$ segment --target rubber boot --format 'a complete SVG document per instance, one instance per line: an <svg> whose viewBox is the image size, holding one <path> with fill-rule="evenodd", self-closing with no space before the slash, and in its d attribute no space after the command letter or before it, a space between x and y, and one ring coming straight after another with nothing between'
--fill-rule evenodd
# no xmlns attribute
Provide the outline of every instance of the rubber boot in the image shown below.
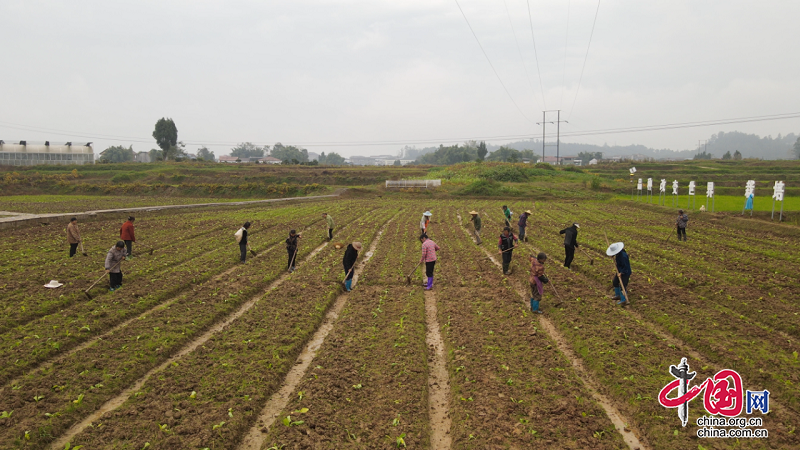
<svg viewBox="0 0 800 450"><path fill-rule="evenodd" d="M532 297L530 300L531 305L531 309L532 313L541 314L541 312L539 309L539 307L540 301L534 300Z"/></svg>
<svg viewBox="0 0 800 450"><path fill-rule="evenodd" d="M352 279L349 279L345 281L345 289L348 293L349 292L351 291Z"/></svg>
<svg viewBox="0 0 800 450"><path fill-rule="evenodd" d="M506 275L508 274L508 271L509 265L504 263L502 266L503 274Z"/></svg>
<svg viewBox="0 0 800 450"><path fill-rule="evenodd" d="M617 303L621 305L626 305L628 302L624 292L623 293L621 288L620 291L620 301Z"/></svg>
<svg viewBox="0 0 800 450"><path fill-rule="evenodd" d="M433 286L433 277L428 277L427 280L427 285L426 290L431 290Z"/></svg>
<svg viewBox="0 0 800 450"><path fill-rule="evenodd" d="M621 298L621 289L618 287L614 287L615 296L611 299L616 300L620 300Z"/></svg>

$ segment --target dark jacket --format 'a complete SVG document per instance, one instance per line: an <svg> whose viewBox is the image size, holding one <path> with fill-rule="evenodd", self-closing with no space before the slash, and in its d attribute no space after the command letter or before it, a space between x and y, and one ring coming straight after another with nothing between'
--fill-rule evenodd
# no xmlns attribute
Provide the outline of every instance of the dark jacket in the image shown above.
<svg viewBox="0 0 800 450"><path fill-rule="evenodd" d="M632 273L628 253L623 249L620 253L617 254L615 259L616 261L617 270L620 274L625 275L631 275Z"/></svg>
<svg viewBox="0 0 800 450"><path fill-rule="evenodd" d="M680 214L676 220L676 224L678 228L686 228L688 223L689 218L687 214L682 214L681 216Z"/></svg>
<svg viewBox="0 0 800 450"><path fill-rule="evenodd" d="M105 260L104 267L106 270L110 270L110 273L121 273L120 267L121 263L125 258L127 253L126 248L118 249L114 245L108 252Z"/></svg>
<svg viewBox="0 0 800 450"><path fill-rule="evenodd" d="M564 229L559 232L565 235L564 246L579 247L577 241L578 229L574 225Z"/></svg>
<svg viewBox="0 0 800 450"><path fill-rule="evenodd" d="M514 247L515 241L518 241L517 237L512 234L514 233L509 233L509 236L507 237L502 234L501 233L499 243L498 245L500 250L504 251Z"/></svg>
<svg viewBox="0 0 800 450"><path fill-rule="evenodd" d="M525 227L527 226L527 222L528 214L526 213L522 213L520 216L518 223L518 227Z"/></svg>
<svg viewBox="0 0 800 450"><path fill-rule="evenodd" d="M343 264L346 270L350 270L356 262L358 255L358 251L351 245L353 244L349 244L344 254L343 260Z"/></svg>
<svg viewBox="0 0 800 450"><path fill-rule="evenodd" d="M243 228L242 231L242 237L240 241L239 240L239 245L245 245L245 247L248 243L248 230Z"/></svg>
<svg viewBox="0 0 800 450"><path fill-rule="evenodd" d="M290 236L285 240L287 250L294 251L297 249L298 241L297 242L298 238L299 235Z"/></svg>

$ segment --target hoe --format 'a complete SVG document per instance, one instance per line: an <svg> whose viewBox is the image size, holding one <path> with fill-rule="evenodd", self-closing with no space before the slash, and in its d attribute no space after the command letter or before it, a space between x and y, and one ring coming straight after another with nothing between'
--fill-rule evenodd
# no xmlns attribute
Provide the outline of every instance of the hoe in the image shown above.
<svg viewBox="0 0 800 450"><path fill-rule="evenodd" d="M105 274L103 274L103 275L90 285L84 292L84 293L89 300L92 300L92 296L88 292L98 283L105 278ZM122 260L121 260L110 269L111 270L115 269L115 268L121 264Z"/></svg>

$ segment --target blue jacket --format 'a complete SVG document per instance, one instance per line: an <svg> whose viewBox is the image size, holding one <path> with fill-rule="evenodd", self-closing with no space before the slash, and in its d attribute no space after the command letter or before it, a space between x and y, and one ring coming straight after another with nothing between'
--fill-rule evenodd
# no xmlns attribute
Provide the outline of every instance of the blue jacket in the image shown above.
<svg viewBox="0 0 800 450"><path fill-rule="evenodd" d="M616 264L618 272L623 275L631 275L632 273L629 258L627 253L624 249L616 255Z"/></svg>

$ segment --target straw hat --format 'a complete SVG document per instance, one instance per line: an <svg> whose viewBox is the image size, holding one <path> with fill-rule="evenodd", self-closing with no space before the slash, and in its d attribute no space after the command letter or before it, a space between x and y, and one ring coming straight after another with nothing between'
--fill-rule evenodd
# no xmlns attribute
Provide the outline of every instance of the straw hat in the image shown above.
<svg viewBox="0 0 800 450"><path fill-rule="evenodd" d="M432 213L430 211L426 211L422 214L425 216L432 216Z"/></svg>
<svg viewBox="0 0 800 450"><path fill-rule="evenodd" d="M621 242L617 242L610 245L606 252L607 256L613 256L619 253L619 252L623 250L624 246L625 245Z"/></svg>
<svg viewBox="0 0 800 450"><path fill-rule="evenodd" d="M362 249L362 244L363 243L355 241L357 242L353 242L352 245L357 251L361 251Z"/></svg>
<svg viewBox="0 0 800 450"><path fill-rule="evenodd" d="M579 224L577 223L573 223L573 224L576 228L580 228Z"/></svg>
<svg viewBox="0 0 800 450"><path fill-rule="evenodd" d="M470 211L469 214L472 215L478 215L478 212L473 210L474 211Z"/></svg>
<svg viewBox="0 0 800 450"><path fill-rule="evenodd" d="M63 283L60 283L56 280L51 280L49 283L44 285L44 287L51 288L57 288L63 285Z"/></svg>
<svg viewBox="0 0 800 450"><path fill-rule="evenodd" d="M533 214L532 213L530 210L526 210L525 213L529 215Z"/></svg>

